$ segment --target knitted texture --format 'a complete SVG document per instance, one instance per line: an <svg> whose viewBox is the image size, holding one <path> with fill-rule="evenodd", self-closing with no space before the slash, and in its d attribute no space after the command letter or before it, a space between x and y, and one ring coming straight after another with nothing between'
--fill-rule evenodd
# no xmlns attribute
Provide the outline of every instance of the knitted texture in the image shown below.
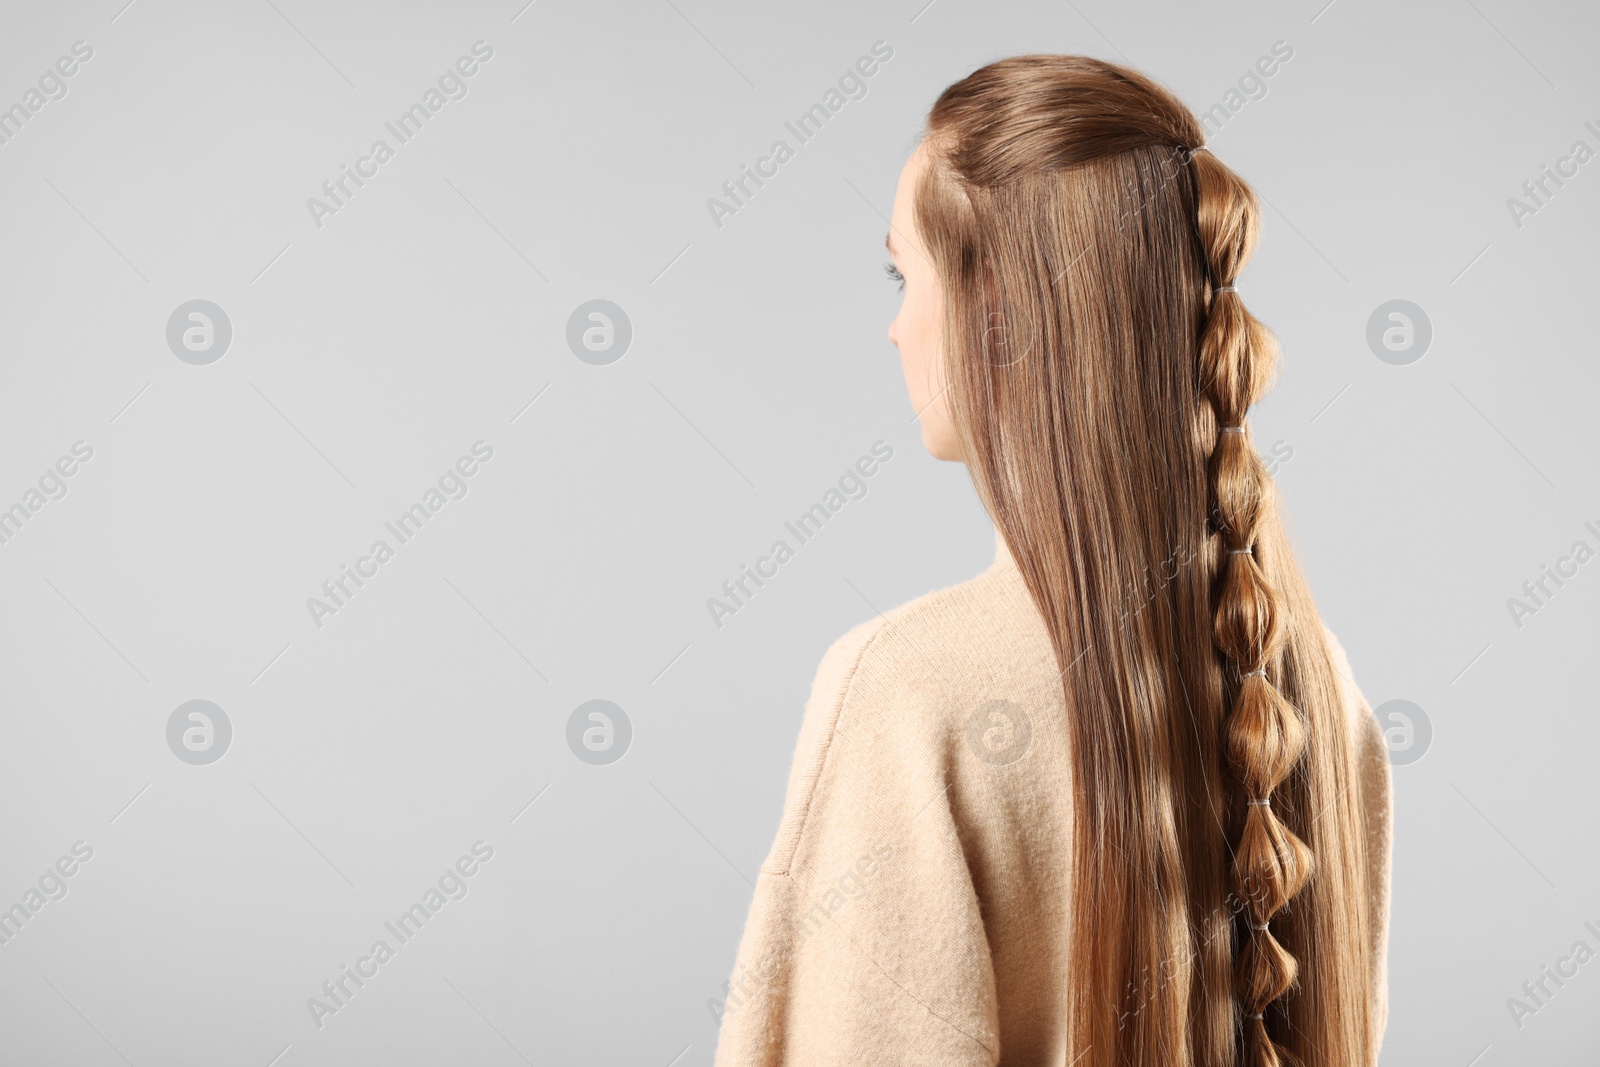
<svg viewBox="0 0 1600 1067"><path fill-rule="evenodd" d="M801 724L777 837L760 870L723 1009L715 1067L754 1067L898 1064L1020 1066L1066 1063L1066 964L1072 827L1071 768L1063 690L1047 633L1004 542L998 539L995 563L973 580L928 594L850 631L828 649L817 672ZM1345 652L1328 633L1350 714L1371 867L1375 1012L1380 1036L1385 1022L1391 813L1389 762L1378 723L1352 680Z"/></svg>

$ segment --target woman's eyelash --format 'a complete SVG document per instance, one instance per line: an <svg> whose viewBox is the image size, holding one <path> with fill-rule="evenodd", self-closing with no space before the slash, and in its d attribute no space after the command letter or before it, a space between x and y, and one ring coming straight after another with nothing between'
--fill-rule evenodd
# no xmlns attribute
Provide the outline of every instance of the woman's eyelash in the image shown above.
<svg viewBox="0 0 1600 1067"><path fill-rule="evenodd" d="M900 291L904 292L904 284L905 280L903 276L892 261L885 261L884 266L886 274L891 281L895 282L899 285Z"/></svg>

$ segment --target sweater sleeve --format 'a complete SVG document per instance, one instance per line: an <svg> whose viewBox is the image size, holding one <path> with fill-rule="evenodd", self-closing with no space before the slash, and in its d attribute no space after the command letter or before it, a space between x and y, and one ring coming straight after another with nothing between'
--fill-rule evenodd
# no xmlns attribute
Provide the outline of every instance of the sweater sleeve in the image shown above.
<svg viewBox="0 0 1600 1067"><path fill-rule="evenodd" d="M1378 720L1354 680L1346 652L1330 630L1327 634L1336 670L1340 675L1351 723L1358 773L1368 877L1369 930L1373 939L1371 957L1373 997L1374 1051L1380 1044L1386 1030L1388 1002L1387 987L1387 955L1391 886L1391 858L1393 829L1392 774L1388 747Z"/></svg>
<svg viewBox="0 0 1600 1067"><path fill-rule="evenodd" d="M995 980L978 900L958 836L944 761L948 751L910 669L879 641L883 626L874 622L849 633L828 650L816 675L795 749L779 831L760 870L722 1011L715 1067L937 1064L947 1067L991 1067L998 1063Z"/></svg>

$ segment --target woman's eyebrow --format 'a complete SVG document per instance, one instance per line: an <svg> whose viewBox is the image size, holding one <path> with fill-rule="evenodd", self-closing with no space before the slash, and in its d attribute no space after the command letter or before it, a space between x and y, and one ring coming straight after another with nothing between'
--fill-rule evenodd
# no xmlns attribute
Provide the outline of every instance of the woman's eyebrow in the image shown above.
<svg viewBox="0 0 1600 1067"><path fill-rule="evenodd" d="M886 249L893 255L896 253L892 241L892 230L890 232L886 234L885 244Z"/></svg>

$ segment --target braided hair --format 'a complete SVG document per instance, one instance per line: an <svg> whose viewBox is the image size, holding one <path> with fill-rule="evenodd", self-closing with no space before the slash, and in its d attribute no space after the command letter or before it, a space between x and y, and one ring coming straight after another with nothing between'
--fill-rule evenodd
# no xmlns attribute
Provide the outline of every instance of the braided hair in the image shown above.
<svg viewBox="0 0 1600 1067"><path fill-rule="evenodd" d="M1243 920L1237 963L1237 990L1242 1009L1245 1067L1275 1067L1289 1057L1268 1034L1267 1010L1294 985L1298 962L1272 935L1270 923L1305 886L1312 869L1312 852L1273 812L1271 794L1289 775L1305 751L1306 735L1300 712L1275 688L1271 671L1285 636L1278 599L1257 556L1256 530L1271 488L1264 465L1249 439L1244 413L1258 398L1276 351L1270 333L1245 308L1233 282L1257 241L1258 211L1255 196L1207 151L1189 151L1198 191L1197 224L1209 274L1214 282L1199 348L1203 398L1214 414L1218 434L1207 465L1209 518L1220 541L1214 590L1214 641L1225 665L1228 711L1225 723L1226 751L1244 793L1244 809L1233 861L1234 892Z"/></svg>
<svg viewBox="0 0 1600 1067"><path fill-rule="evenodd" d="M1247 183L1200 146L1205 130L1176 96L1136 71L1087 56L1024 55L993 62L946 88L930 111L925 142L931 157L915 192L916 231L938 271L943 299L941 342L950 413L975 490L1001 532L1054 646L1065 700L1073 821L1064 1044L1079 1067L1369 1067L1377 1048L1373 934L1352 728L1320 619L1277 516L1272 484L1250 441L1245 415L1269 385L1278 353L1272 333L1246 310L1233 283L1256 246L1260 211Z"/></svg>

